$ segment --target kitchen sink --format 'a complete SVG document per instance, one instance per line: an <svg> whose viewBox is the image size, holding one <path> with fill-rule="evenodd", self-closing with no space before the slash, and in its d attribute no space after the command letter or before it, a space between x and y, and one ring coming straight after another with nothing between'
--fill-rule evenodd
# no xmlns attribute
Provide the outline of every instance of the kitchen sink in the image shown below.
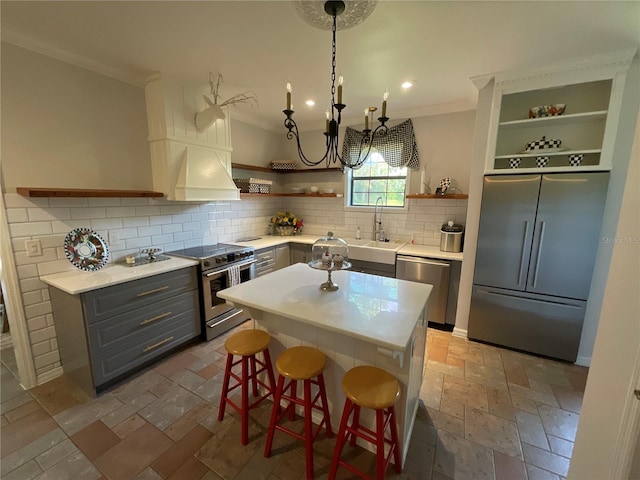
<svg viewBox="0 0 640 480"><path fill-rule="evenodd" d="M371 240L345 239L349 248L349 259L392 265L394 265L396 260L396 253L405 243L398 243L382 242Z"/></svg>

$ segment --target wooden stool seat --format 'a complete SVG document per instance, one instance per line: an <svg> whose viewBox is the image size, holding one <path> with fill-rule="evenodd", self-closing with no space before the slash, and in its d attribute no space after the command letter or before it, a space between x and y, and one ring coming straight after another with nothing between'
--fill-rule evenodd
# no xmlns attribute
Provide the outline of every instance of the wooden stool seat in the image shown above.
<svg viewBox="0 0 640 480"><path fill-rule="evenodd" d="M325 356L317 349L305 346L297 346L285 350L276 361L276 367L279 373L277 386L274 395L274 400L264 453L266 459L270 456L274 437L276 429L305 442L306 474L307 480L312 480L314 476L313 463L313 444L315 439L324 427L327 436L331 438L332 432L323 373L325 366ZM281 420L288 415L292 422L295 418L295 412L296 406L302 407L304 414L304 432L301 434L280 424ZM322 414L322 418L314 432L312 421L312 410L319 410ZM302 398L298 398L297 389L298 381L302 382ZM280 407L283 400L289 402L285 409ZM312 393L312 387L316 388L317 392Z"/></svg>
<svg viewBox="0 0 640 480"><path fill-rule="evenodd" d="M225 349L228 351L218 416L218 421L223 420L227 403L241 415L241 444L246 445L248 441L249 410L255 407L275 391L275 380L268 346L272 337L266 332L259 330L244 330L230 336L225 343ZM230 393L239 388L240 389L241 405L236 404L232 399ZM249 391L250 387L256 400L251 404L249 400ZM255 357L257 353L262 353L263 361ZM236 366L240 366L240 374L233 371ZM259 391L259 386L263 387L265 393L261 395ZM266 377L264 382L259 375L264 372ZM241 357L234 362L234 356ZM230 382L233 378L235 383Z"/></svg>
<svg viewBox="0 0 640 480"><path fill-rule="evenodd" d="M371 366L358 366L348 371L344 376L342 382L342 387L345 394L353 402L359 406L376 410L383 409L395 404L400 394L400 386L396 378L387 372L379 368Z"/></svg>
<svg viewBox="0 0 640 480"><path fill-rule="evenodd" d="M227 352L234 355L243 356L255 355L257 353L264 351L268 346L271 339L270 335L266 332L261 330L245 330L234 334L227 339L225 343L225 348Z"/></svg>
<svg viewBox="0 0 640 480"><path fill-rule="evenodd" d="M287 349L276 361L276 368L281 375L290 379L297 380L306 380L317 376L324 371L325 365L325 356L318 350L314 348L305 346L300 346Z"/></svg>
<svg viewBox="0 0 640 480"><path fill-rule="evenodd" d="M352 447L356 445L356 437L376 445L376 480L383 480L385 472L392 459L397 473L401 473L400 449L396 423L395 404L400 394L400 387L397 379L384 370L371 366L359 366L351 369L343 376L342 385L346 398L328 477L331 480L335 479L338 468L342 466L363 479L368 479L367 475L356 467L341 458L342 449L348 440ZM369 408L375 411L375 425L373 430L360 423L360 408ZM385 457L385 448L388 444L388 453ZM385 437L388 429L391 437Z"/></svg>

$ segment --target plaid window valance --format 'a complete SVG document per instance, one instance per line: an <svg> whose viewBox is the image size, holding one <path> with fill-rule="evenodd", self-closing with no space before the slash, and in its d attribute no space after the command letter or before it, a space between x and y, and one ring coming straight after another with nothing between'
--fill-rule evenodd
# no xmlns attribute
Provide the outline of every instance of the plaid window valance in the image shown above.
<svg viewBox="0 0 640 480"><path fill-rule="evenodd" d="M372 145L384 158L386 162L393 167L402 167L407 166L413 169L420 169L420 164L413 126L411 119L409 119L393 127L388 128L386 133L377 134ZM342 154L343 158L351 163L355 163L360 153L360 147L364 134L354 129L346 127Z"/></svg>

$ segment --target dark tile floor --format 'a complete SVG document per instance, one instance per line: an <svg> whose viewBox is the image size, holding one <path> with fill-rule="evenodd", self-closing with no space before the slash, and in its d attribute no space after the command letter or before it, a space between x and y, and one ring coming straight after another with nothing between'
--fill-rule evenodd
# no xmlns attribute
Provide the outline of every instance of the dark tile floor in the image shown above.
<svg viewBox="0 0 640 480"><path fill-rule="evenodd" d="M170 357L94 399L89 399L63 376L27 392L22 390L4 359L1 369L0 477L4 480L84 479L189 480L243 479L296 480L304 478L304 450L299 440L277 433L271 458L262 457L270 410L268 402L252 412L249 446L241 447L238 414L227 414L223 422L217 422L217 409L221 387L225 336L211 342L194 345ZM450 333L429 328L421 402L404 471L398 475L390 468L386 478L419 480L476 479L515 480L561 479L567 475L587 373L585 368L484 345L453 337ZM315 470L317 479L326 479L334 441L320 436L315 445ZM358 447L344 451L359 468L373 473L373 455ZM345 469L339 469L339 479L353 478Z"/></svg>

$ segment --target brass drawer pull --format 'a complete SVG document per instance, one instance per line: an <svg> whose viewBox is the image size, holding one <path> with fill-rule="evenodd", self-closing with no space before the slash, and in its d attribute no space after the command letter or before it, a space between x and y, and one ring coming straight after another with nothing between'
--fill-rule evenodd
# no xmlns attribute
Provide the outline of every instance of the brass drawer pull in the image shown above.
<svg viewBox="0 0 640 480"><path fill-rule="evenodd" d="M169 342L174 339L174 336L171 336L153 345L148 346L143 349L143 353L146 353Z"/></svg>
<svg viewBox="0 0 640 480"><path fill-rule="evenodd" d="M144 291L137 294L138 297L140 297L155 293L165 290L169 288L169 286L164 286L159 288L147 291Z"/></svg>
<svg viewBox="0 0 640 480"><path fill-rule="evenodd" d="M172 314L172 312L167 312L156 316L142 321L140 324L142 326L153 322L159 320Z"/></svg>

